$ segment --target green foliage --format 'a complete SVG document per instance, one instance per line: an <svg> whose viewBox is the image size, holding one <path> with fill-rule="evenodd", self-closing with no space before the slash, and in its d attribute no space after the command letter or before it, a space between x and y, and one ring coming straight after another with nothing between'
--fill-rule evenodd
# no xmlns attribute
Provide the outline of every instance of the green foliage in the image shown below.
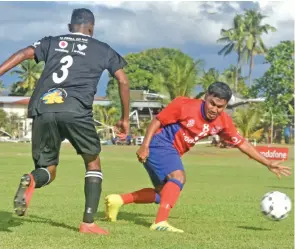
<svg viewBox="0 0 295 249"><path fill-rule="evenodd" d="M0 94L4 89L5 91L5 88L2 80L0 80Z"/></svg>
<svg viewBox="0 0 295 249"><path fill-rule="evenodd" d="M118 120L119 114L119 110L113 106L104 107L104 106L97 105L93 105L93 118L97 120L106 125L110 126L114 126L115 124ZM112 134L110 130L106 127L102 126L98 126L97 129L97 131L99 131L100 136L105 139L110 139Z"/></svg>
<svg viewBox="0 0 295 249"><path fill-rule="evenodd" d="M29 90L21 87L20 86L21 82L17 82L13 83L10 87L10 91L9 96L31 96L30 91L27 91Z"/></svg>
<svg viewBox="0 0 295 249"><path fill-rule="evenodd" d="M254 59L255 55L260 54L264 54L268 51L262 39L262 35L264 34L268 34L269 31L274 32L277 30L272 26L268 24L262 24L263 21L267 16L262 15L259 11L255 10L246 10L244 16L247 34L246 37L246 46L249 52L249 58L250 62L249 69L249 84L251 87L252 70L254 66Z"/></svg>
<svg viewBox="0 0 295 249"><path fill-rule="evenodd" d="M0 129L5 129L6 126L8 122L8 117L6 112L2 109L0 109Z"/></svg>
<svg viewBox="0 0 295 249"><path fill-rule="evenodd" d="M262 113L260 109L261 105L253 105L246 107L242 107L236 110L235 111L233 115L233 119L238 129L242 136L246 138L252 139L258 137L254 137L255 133L258 129L261 129L261 117Z"/></svg>
<svg viewBox="0 0 295 249"><path fill-rule="evenodd" d="M251 87L252 70L254 66L254 59L255 55L260 54L266 54L267 49L262 39L262 34L268 34L269 30L273 32L277 30L272 26L268 24L262 24L263 20L267 17L263 15L257 10L251 9L253 10L245 10L245 14L239 14L234 17L233 23L233 27L229 29L222 29L220 34L221 38L217 40L217 42L227 44L219 51L219 55L223 54L225 56L235 51L238 56L236 70L236 77L234 87L234 89L237 93L238 89L239 74L241 74L240 70L242 63L249 62L250 60L249 71L249 83Z"/></svg>
<svg viewBox="0 0 295 249"><path fill-rule="evenodd" d="M270 67L260 79L258 79L254 87L253 86L254 92L262 94L266 97L265 110L273 113L276 123L284 125L290 122L292 122L292 118L287 115L292 115L293 111L294 99L294 41L284 41L275 47L269 49L268 53L266 57L266 62L270 64Z"/></svg>
<svg viewBox="0 0 295 249"><path fill-rule="evenodd" d="M3 130L14 136L19 136L19 123L21 119L21 117L20 117L15 113L10 114L10 115L7 113L2 109L0 109L0 130Z"/></svg>
<svg viewBox="0 0 295 249"><path fill-rule="evenodd" d="M233 89L235 84L235 82L237 75L237 70L235 66L231 65L230 66L230 67L223 72L221 73L217 70L215 68L211 68L207 71L203 71L203 74L199 81L201 82L198 85L202 87L203 91L202 91L195 97L197 98L201 97L205 92L209 86L213 83L217 81L221 81L227 84ZM245 83L245 78L239 75L238 78L238 93L242 96L244 96L248 95L249 90L246 84Z"/></svg>
<svg viewBox="0 0 295 249"><path fill-rule="evenodd" d="M26 95L31 95L35 87L35 86L41 75L44 67L44 63L38 63L38 64L33 60L26 60L20 64L17 69L13 70L10 75L17 75L19 79L17 83L17 88L16 86L15 90L17 93L20 87L27 90Z"/></svg>
<svg viewBox="0 0 295 249"><path fill-rule="evenodd" d="M218 53L219 55L223 54L225 56L233 52L233 51L237 52L238 56L236 70L236 76L233 90L236 92L238 91L238 81L242 62L246 60L248 56L247 48L246 47L245 42L245 38L247 34L243 15L236 15L233 21L233 27L229 29L225 30L226 29L222 29L220 34L221 38L217 40L217 42L226 44Z"/></svg>
<svg viewBox="0 0 295 249"><path fill-rule="evenodd" d="M190 95L196 83L196 78L199 71L199 67L201 66L201 61L195 61L187 55L176 49L161 48L159 49L151 49L138 53L128 54L125 58L129 65L124 69L130 81L130 89L137 90L148 90L151 92L167 93L172 98L180 94ZM109 96L118 91L117 83L115 79L111 78L108 83L107 94Z"/></svg>

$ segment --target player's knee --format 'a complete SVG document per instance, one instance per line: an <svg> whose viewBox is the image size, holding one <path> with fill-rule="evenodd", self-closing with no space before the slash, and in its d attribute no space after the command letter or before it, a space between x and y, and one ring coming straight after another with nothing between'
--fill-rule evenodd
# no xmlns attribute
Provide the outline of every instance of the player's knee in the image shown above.
<svg viewBox="0 0 295 249"><path fill-rule="evenodd" d="M101 170L101 168L100 159L98 155L82 155L85 165L85 166L88 171L95 170Z"/></svg>
<svg viewBox="0 0 295 249"><path fill-rule="evenodd" d="M183 186L186 182L186 176L184 171L182 170L179 170L175 171L169 174L168 176L168 180L174 179L181 183Z"/></svg>
<svg viewBox="0 0 295 249"><path fill-rule="evenodd" d="M165 185L159 185L155 187L155 192L159 194L160 194L164 186Z"/></svg>

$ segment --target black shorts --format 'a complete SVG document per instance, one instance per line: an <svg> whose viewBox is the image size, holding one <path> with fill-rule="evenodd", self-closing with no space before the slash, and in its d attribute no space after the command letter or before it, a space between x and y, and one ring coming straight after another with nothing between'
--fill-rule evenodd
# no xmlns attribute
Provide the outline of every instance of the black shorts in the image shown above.
<svg viewBox="0 0 295 249"><path fill-rule="evenodd" d="M36 169L39 167L44 167L52 165L58 165L59 159L59 155L61 143L64 139L68 139L77 152L79 154L98 155L101 150L100 141L94 125L93 117L78 117L73 113L44 113L34 117L32 129L32 154Z"/></svg>

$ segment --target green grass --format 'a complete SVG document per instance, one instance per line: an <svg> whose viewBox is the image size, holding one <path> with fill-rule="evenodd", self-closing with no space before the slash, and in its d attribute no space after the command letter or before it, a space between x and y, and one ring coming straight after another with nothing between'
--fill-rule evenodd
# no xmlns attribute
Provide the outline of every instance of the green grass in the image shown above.
<svg viewBox="0 0 295 249"><path fill-rule="evenodd" d="M63 145L55 182L44 188L36 190L27 217L18 217L13 214L12 202L20 177L23 173L31 171L33 166L29 144L17 144L1 143L0 148L0 180L1 185L0 198L0 249L17 248L31 249L36 248L66 248L70 249L87 248L121 249L134 248L142 249L151 248L227 249L293 249L294 223L293 211L287 219L280 222L269 221L260 214L259 206L261 197L267 192L273 190L279 190L289 195L293 199L294 193L293 176L279 180L262 166L233 149L219 149L197 146L183 158L187 174L187 181L179 201L171 213L170 223L184 230L185 234L178 234L149 231L149 226L153 221L156 213L157 205L128 205L122 208L119 218L118 223L109 223L101 220L104 211L103 198L100 203L100 212L97 217L97 222L103 227L109 229L111 235L106 237L78 234L78 228L82 215L84 204L84 167L82 161L75 153L70 145ZM104 174L102 198L111 193L123 193L151 186L150 182L145 171L136 159L135 152L137 147L123 147L105 146L101 155ZM286 165L290 166L294 164L292 155Z"/></svg>

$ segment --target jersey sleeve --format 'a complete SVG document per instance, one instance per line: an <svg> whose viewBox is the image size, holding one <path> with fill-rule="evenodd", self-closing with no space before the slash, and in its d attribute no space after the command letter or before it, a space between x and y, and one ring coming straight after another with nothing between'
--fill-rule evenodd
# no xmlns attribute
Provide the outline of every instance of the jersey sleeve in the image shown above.
<svg viewBox="0 0 295 249"><path fill-rule="evenodd" d="M127 63L124 58L120 55L114 50L110 47L109 48L108 53L106 61L106 68L113 77L115 73L115 72L120 69L121 69L128 64Z"/></svg>
<svg viewBox="0 0 295 249"><path fill-rule="evenodd" d="M45 37L40 40L34 43L31 47L33 47L35 50L35 59L36 63L38 63L42 61L46 62L48 57L48 53L50 45L51 37Z"/></svg>
<svg viewBox="0 0 295 249"><path fill-rule="evenodd" d="M185 119L185 102L185 98L181 97L177 97L179 98L176 98L165 107L156 117L161 123L163 127L167 125L172 124Z"/></svg>
<svg viewBox="0 0 295 249"><path fill-rule="evenodd" d="M222 140L223 140L228 143L236 146L240 146L245 140L245 138L240 135L237 130L232 120L229 116L226 116L225 119L225 127L219 134Z"/></svg>

